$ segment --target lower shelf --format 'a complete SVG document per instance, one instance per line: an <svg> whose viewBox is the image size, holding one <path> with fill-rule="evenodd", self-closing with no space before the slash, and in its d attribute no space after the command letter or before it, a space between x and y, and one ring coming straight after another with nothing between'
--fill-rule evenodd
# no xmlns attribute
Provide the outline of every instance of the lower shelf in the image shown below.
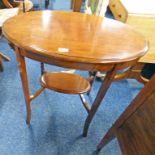
<svg viewBox="0 0 155 155"><path fill-rule="evenodd" d="M90 85L89 81L82 77L81 76L69 73L61 72L46 72L48 73L44 73L41 77L41 85L46 88L62 93L71 94L80 94L85 93L89 91L91 86Z"/></svg>

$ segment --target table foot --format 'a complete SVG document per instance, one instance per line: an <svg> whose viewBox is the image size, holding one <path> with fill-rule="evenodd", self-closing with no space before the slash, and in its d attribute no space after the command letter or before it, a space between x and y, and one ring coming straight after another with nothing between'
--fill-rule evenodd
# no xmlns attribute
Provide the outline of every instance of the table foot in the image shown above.
<svg viewBox="0 0 155 155"><path fill-rule="evenodd" d="M27 108L26 106L27 110L27 113L26 124L30 125L31 117L31 106L27 104Z"/></svg>

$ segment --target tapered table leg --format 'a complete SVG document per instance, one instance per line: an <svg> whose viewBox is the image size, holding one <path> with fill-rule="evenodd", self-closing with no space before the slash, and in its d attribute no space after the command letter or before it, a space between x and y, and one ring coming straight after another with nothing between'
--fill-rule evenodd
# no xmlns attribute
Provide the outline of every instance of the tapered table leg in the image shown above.
<svg viewBox="0 0 155 155"><path fill-rule="evenodd" d="M28 81L26 69L25 59L20 53L20 48L19 50L16 46L15 48L16 52L16 57L18 64L19 71L20 73L20 77L22 82L22 86L24 94L25 101L26 105L27 115L26 123L29 124L30 124L31 116L31 104L29 92Z"/></svg>
<svg viewBox="0 0 155 155"><path fill-rule="evenodd" d="M91 122L97 110L100 105L102 100L106 93L113 80L115 75L116 75L116 67L114 67L111 71L107 72L107 73L101 86L99 90L92 106L85 121L83 132L83 136L86 137L87 135L88 129Z"/></svg>

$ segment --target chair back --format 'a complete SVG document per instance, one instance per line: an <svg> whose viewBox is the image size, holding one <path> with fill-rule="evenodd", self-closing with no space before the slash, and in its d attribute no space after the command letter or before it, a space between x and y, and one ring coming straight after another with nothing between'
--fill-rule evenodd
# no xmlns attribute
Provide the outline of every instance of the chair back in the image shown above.
<svg viewBox="0 0 155 155"><path fill-rule="evenodd" d="M13 0L2 0L3 3L6 8L11 8L18 7L20 4L20 2L16 2Z"/></svg>
<svg viewBox="0 0 155 155"><path fill-rule="evenodd" d="M109 0L86 0L85 6L86 10L85 8L85 13L90 14L94 14L95 15L104 17L105 15L105 13L107 9L108 3L109 5Z"/></svg>

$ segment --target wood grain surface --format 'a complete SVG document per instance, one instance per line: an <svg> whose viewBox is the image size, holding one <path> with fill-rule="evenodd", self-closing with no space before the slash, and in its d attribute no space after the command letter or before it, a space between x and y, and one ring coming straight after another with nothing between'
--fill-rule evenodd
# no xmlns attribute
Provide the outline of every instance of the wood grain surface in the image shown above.
<svg viewBox="0 0 155 155"><path fill-rule="evenodd" d="M139 57L143 56L146 52L148 48L147 42L143 36L139 33L129 26L117 21L110 19L94 16L78 13L69 12L47 11L38 11L36 12L31 12L16 16L6 21L3 27L3 33L7 39L15 45L19 47L24 49L23 55L26 55L30 57L30 53L37 55L41 57L52 57L56 60L60 59L62 60L64 59L69 61L90 63L95 64L111 64L115 63L131 61Z"/></svg>

